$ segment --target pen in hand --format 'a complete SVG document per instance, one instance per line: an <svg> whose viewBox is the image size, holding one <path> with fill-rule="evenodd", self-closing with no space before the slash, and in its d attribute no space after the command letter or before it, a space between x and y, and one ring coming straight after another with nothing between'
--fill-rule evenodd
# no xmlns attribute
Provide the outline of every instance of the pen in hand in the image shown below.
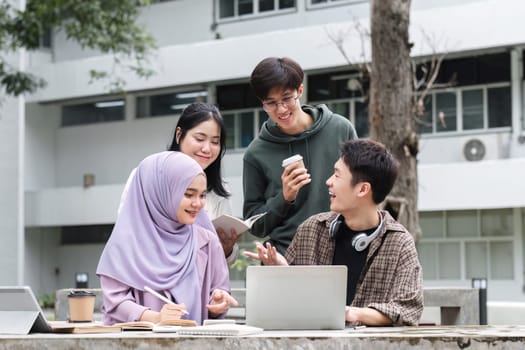
<svg viewBox="0 0 525 350"><path fill-rule="evenodd" d="M173 301L160 294L149 287L145 285L144 290L147 292L155 296L161 300L168 304L175 304ZM187 315L189 314L187 310L182 310L183 313Z"/></svg>

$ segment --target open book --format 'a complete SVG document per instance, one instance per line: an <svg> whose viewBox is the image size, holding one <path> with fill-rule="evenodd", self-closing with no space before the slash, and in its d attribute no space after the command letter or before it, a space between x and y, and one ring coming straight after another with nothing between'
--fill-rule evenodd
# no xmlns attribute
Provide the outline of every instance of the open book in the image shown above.
<svg viewBox="0 0 525 350"><path fill-rule="evenodd" d="M178 330L176 334L183 336L241 336L246 335L257 334L263 332L262 328L245 325L235 324L213 324L209 325L200 326L192 327L185 327Z"/></svg>
<svg viewBox="0 0 525 350"><path fill-rule="evenodd" d="M235 230L237 234L243 233L249 230L256 221L264 216L267 213L261 213L263 214L258 214L251 217L245 220L240 219L236 217L230 215L224 214L212 220L212 223L216 230L220 228L224 230L226 234L230 234L232 228Z"/></svg>
<svg viewBox="0 0 525 350"><path fill-rule="evenodd" d="M157 326L179 326L186 327L197 326L197 322L193 320L177 319L172 320L168 320L162 321L156 324L152 322L144 321L137 321L118 323L114 324L114 326L118 326L124 331L144 331L153 330Z"/></svg>

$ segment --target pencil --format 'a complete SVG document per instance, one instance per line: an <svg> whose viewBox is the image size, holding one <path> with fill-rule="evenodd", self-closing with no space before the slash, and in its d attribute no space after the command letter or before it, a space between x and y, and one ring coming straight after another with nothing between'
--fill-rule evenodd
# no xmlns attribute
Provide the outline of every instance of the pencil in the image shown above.
<svg viewBox="0 0 525 350"><path fill-rule="evenodd" d="M173 301L160 294L149 287L145 285L144 290L147 292L155 296L161 300L168 304L175 304ZM183 313L187 315L189 314L187 310L182 310Z"/></svg>

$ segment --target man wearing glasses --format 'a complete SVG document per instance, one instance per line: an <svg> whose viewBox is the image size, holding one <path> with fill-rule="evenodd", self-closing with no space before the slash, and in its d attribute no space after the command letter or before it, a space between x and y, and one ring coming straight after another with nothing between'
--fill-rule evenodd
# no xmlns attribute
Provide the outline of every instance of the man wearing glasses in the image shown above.
<svg viewBox="0 0 525 350"><path fill-rule="evenodd" d="M333 165L339 157L338 148L345 140L357 138L355 128L348 119L332 112L323 104L315 106L301 105L300 100L304 90L304 72L298 63L289 58L268 57L262 60L254 69L251 76L251 85L269 118L262 126L259 136L250 143L243 159L243 187L244 197L243 216L247 218L257 214L267 212L263 219L256 221L250 233L260 237L268 237L267 241L282 254L286 251L299 225L311 215L329 210L329 198L324 181L330 176ZM284 167L280 167L284 159L297 154L302 156L304 166L299 161Z"/></svg>

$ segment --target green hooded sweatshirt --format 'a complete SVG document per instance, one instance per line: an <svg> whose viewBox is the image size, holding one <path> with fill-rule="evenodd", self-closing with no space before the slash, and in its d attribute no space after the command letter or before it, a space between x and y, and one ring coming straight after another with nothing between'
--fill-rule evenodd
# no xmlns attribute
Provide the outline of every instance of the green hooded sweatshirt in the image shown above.
<svg viewBox="0 0 525 350"><path fill-rule="evenodd" d="M269 236L268 241L277 248L280 253L284 254L292 240L299 225L310 216L322 212L329 211L330 203L326 181L333 173L334 164L340 158L339 147L345 140L357 138L355 129L349 120L329 110L325 104L314 106L302 106L303 111L309 114L313 119L313 123L310 128L297 135L289 135L282 133L275 123L270 118L263 124L258 138L254 139L248 147L243 157L243 191L244 195L243 216L247 218L266 211L266 215L252 226L251 233L259 237ZM281 177L283 170L281 164L282 160L295 154L300 154L308 171L311 175L311 182L302 188L293 203L287 203L283 198Z"/></svg>

